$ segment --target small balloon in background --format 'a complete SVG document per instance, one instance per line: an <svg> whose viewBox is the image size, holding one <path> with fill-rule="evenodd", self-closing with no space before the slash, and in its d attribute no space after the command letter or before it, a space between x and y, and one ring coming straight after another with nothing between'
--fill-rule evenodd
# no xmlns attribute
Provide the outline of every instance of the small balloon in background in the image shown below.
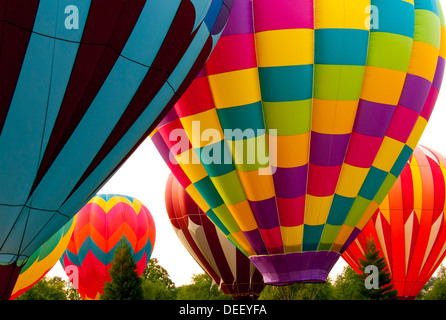
<svg viewBox="0 0 446 320"><path fill-rule="evenodd" d="M127 196L108 194L94 196L79 212L73 233L69 243L60 261L73 285L84 300L98 300L103 292L103 288L106 282L111 280L108 270L110 269L114 253L121 239L125 239L129 245L137 267L136 272L141 276L149 260L154 248L156 235L155 223L150 212L139 200Z"/></svg>

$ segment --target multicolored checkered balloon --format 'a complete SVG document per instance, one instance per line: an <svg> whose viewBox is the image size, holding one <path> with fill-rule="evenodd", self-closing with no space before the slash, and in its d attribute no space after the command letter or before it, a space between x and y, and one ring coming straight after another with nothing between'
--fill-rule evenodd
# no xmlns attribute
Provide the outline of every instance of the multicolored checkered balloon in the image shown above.
<svg viewBox="0 0 446 320"><path fill-rule="evenodd" d="M275 284L298 282L325 281L333 265L366 224L399 175L414 149L429 119L438 95L445 65L445 28L439 2L429 0L275 0L241 0L235 2L226 28L207 64L172 110L152 134L153 141L176 177L205 212L211 210L209 217L251 260L262 273L266 283Z"/></svg>

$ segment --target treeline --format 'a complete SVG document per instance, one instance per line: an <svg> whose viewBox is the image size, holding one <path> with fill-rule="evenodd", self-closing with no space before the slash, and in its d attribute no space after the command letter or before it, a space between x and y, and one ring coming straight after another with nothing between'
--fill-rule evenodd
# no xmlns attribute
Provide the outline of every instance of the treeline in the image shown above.
<svg viewBox="0 0 446 320"><path fill-rule="evenodd" d="M176 287L166 270L161 266L156 258L151 259L140 277L135 271L136 267L129 246L123 240L115 253L109 272L112 281L106 283L101 300L232 300L231 296L223 293L207 274L197 274L192 277L192 284ZM362 274L358 274L351 267L346 266L342 273L324 283L291 284L284 286L266 286L259 296L259 300L391 300L397 298L397 291L392 288L390 273L383 259L379 254L373 242L369 242L364 259L360 259ZM61 277L44 278L26 292L17 298L17 300L81 300L80 296L70 283L63 281ZM436 277L431 278L416 298L420 300L446 300L446 268L441 264ZM374 266L376 270L376 278L374 279L370 272L365 272L366 267Z"/></svg>
<svg viewBox="0 0 446 320"><path fill-rule="evenodd" d="M230 296L224 294L207 274L198 274L193 276L191 284L178 287L175 286L167 272L158 262L157 258L152 258L142 276L143 300L232 300ZM370 299L362 294L364 283L350 266L346 266L343 271L334 279L330 279L325 283L293 284L286 286L266 286L260 295L259 300L365 300ZM81 300L80 296L72 286L59 277L49 278L45 277L29 290L17 298L17 300ZM441 264L436 277L432 277L418 296L417 300L446 300L446 268Z"/></svg>

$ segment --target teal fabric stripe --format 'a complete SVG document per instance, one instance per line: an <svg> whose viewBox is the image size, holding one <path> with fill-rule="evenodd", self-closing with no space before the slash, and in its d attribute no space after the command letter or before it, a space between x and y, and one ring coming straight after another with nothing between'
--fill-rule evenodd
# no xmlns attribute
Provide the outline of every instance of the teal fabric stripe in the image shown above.
<svg viewBox="0 0 446 320"><path fill-rule="evenodd" d="M348 214L350 209L354 202L355 198L350 198L338 195L339 194L334 194L332 203L327 220L327 224L335 226L341 226L344 222Z"/></svg>
<svg viewBox="0 0 446 320"><path fill-rule="evenodd" d="M404 146L401 152L390 171L390 173L397 177L400 175L406 164L413 152L413 151L408 145L404 145Z"/></svg>
<svg viewBox="0 0 446 320"><path fill-rule="evenodd" d="M365 30L347 29L315 29L315 64L351 65L366 65L368 47L369 31Z"/></svg>
<svg viewBox="0 0 446 320"><path fill-rule="evenodd" d="M63 39L68 41L79 42L81 41L82 36L90 8L91 0L78 0L74 1L70 0L59 0L57 1L40 1L33 29L34 32L51 37L55 37L59 39ZM65 9L74 4L78 11L76 17L78 20L78 29L69 29L65 27L65 21L72 13L70 10L69 13L65 13Z"/></svg>
<svg viewBox="0 0 446 320"><path fill-rule="evenodd" d="M211 208L216 208L223 204L224 202L213 184L209 176L208 176L204 178L194 183L193 183L196 188Z"/></svg>
<svg viewBox="0 0 446 320"><path fill-rule="evenodd" d="M359 189L358 195L364 198L371 200L375 197L376 193L377 192L387 176L388 173L384 171L372 166L369 171L360 190Z"/></svg>
<svg viewBox="0 0 446 320"><path fill-rule="evenodd" d="M412 38L414 37L415 21L415 17L414 6L406 1L396 0L372 0L371 4L377 8L379 16L378 28L374 29L371 29L371 32L383 32L399 34Z"/></svg>
<svg viewBox="0 0 446 320"><path fill-rule="evenodd" d="M439 16L440 16L440 11L437 2L437 0L416 0L414 1L416 9L426 10L430 11L434 13Z"/></svg>
<svg viewBox="0 0 446 320"><path fill-rule="evenodd" d="M217 109L217 113L223 130L225 129L229 129L233 130L238 129L242 131L248 135L244 138L251 138L257 136L258 131L257 130L261 129L265 129L263 115L262 105L260 101L258 102L246 105L228 108Z"/></svg>
<svg viewBox="0 0 446 320"><path fill-rule="evenodd" d="M259 67L259 77L262 96L262 100L268 102L290 101L305 100L312 98L313 82L313 64L309 65L286 66L272 67Z"/></svg>
<svg viewBox="0 0 446 320"><path fill-rule="evenodd" d="M223 234L227 236L230 235L230 231L226 228L219 218L216 216L215 212L211 209L209 209L206 213L207 217L212 221Z"/></svg>
<svg viewBox="0 0 446 320"><path fill-rule="evenodd" d="M149 67L153 62L162 44L174 18L180 2L179 0L172 0L170 1L147 1L135 26L122 52L123 56L142 64Z"/></svg>
<svg viewBox="0 0 446 320"><path fill-rule="evenodd" d="M235 168L232 162L232 158L231 153L224 139L217 142L203 147L198 149L194 149L200 159L201 163L210 177L220 176L235 170Z"/></svg>
<svg viewBox="0 0 446 320"><path fill-rule="evenodd" d="M70 75L71 69L75 59L78 46L77 44L54 39L36 34L32 34L30 40L16 88L2 132L0 139L0 147L4 156L0 164L0 176L11 176L13 171L15 179L8 182L9 186L0 195L0 202L13 204L24 203L35 176L40 160L40 153L44 150L49 138ZM28 108L32 106L47 106L47 108ZM25 144L28 148L16 148ZM42 137L42 128L46 129ZM22 163L17 163L17 159L21 159ZM22 132L18 136L16 132ZM23 192L15 192L19 189Z"/></svg>
<svg viewBox="0 0 446 320"><path fill-rule="evenodd" d="M324 228L324 225L315 225L317 226L310 225L306 225L305 223L304 227L303 236L303 245L302 250L305 251L317 251L322 233Z"/></svg>
<svg viewBox="0 0 446 320"><path fill-rule="evenodd" d="M141 82L147 72L147 68L121 57L119 57L105 82L84 117L75 130L43 179L39 186L39 191L36 188L35 195L41 191L45 190L37 197L38 201L33 205L57 209L58 201L55 200L67 198L68 194L78 182L76 177L80 177L90 164L106 140L129 103L133 97ZM62 169L69 163L75 158L77 165L69 170ZM96 134L94 139L90 139L91 131L94 127ZM91 144L85 145L85 140L90 140ZM115 110L112 114L108 110ZM51 188L46 184L50 182ZM52 174L56 172L59 174Z"/></svg>

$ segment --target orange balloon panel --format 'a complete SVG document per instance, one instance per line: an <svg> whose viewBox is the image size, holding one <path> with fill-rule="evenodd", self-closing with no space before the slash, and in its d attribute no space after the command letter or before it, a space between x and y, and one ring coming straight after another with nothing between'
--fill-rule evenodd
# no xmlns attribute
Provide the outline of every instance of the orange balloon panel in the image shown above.
<svg viewBox="0 0 446 320"><path fill-rule="evenodd" d="M405 166L400 176L376 212L374 216L342 256L358 273L359 259L364 257L366 238L373 238L385 259L392 274L394 286L400 299L414 299L444 259L446 251L446 234L445 221L446 159L437 152L422 146L417 146L413 155Z"/></svg>

